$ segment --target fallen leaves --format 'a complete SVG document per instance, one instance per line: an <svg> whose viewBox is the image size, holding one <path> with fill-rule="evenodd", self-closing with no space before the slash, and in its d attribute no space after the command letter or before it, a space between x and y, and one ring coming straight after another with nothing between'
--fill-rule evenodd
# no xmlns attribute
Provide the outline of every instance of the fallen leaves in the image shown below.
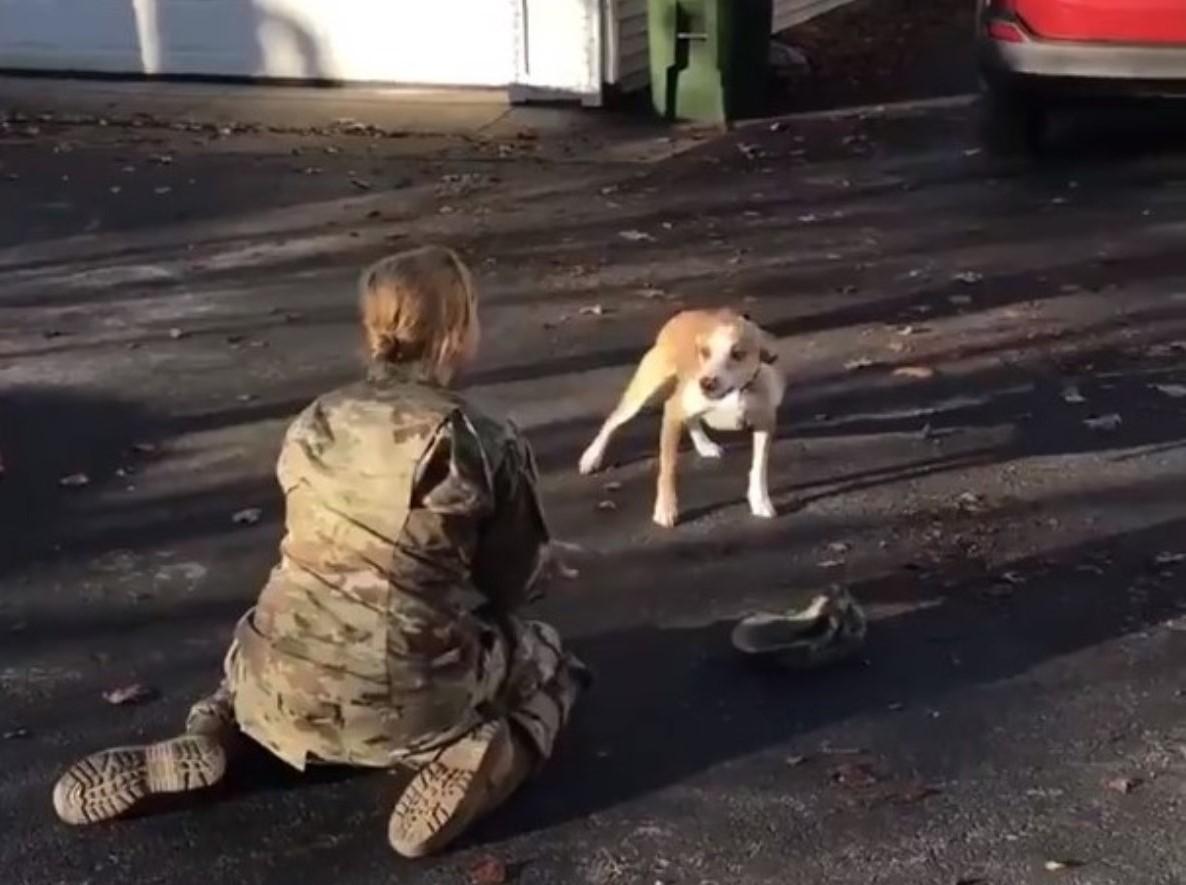
<svg viewBox="0 0 1186 885"><path fill-rule="evenodd" d="M75 488L83 487L89 485L91 481L88 475L82 472L78 472L61 477L58 482L61 487Z"/></svg>
<svg viewBox="0 0 1186 885"><path fill-rule="evenodd" d="M936 373L934 369L924 366L902 366L893 371L893 376L919 380L926 380L934 377Z"/></svg>
<svg viewBox="0 0 1186 885"><path fill-rule="evenodd" d="M973 271L963 271L953 275L953 280L966 285L971 285L979 283L983 281L983 274Z"/></svg>
<svg viewBox="0 0 1186 885"><path fill-rule="evenodd" d="M857 371L874 367L878 364L872 359L867 357L860 357L847 361L844 365L845 371Z"/></svg>
<svg viewBox="0 0 1186 885"><path fill-rule="evenodd" d="M117 706L124 706L144 703L157 698L157 691L149 686L142 683L134 683L129 685L108 690L103 692L102 697L107 703Z"/></svg>
<svg viewBox="0 0 1186 885"><path fill-rule="evenodd" d="M832 781L842 786L850 788L866 788L879 784L882 779L870 763L863 761L854 761L840 764L832 769L830 776Z"/></svg>
<svg viewBox="0 0 1186 885"><path fill-rule="evenodd" d="M509 881L509 871L505 863L495 857L488 855L481 858L468 869L468 877L470 885L503 885Z"/></svg>
<svg viewBox="0 0 1186 885"><path fill-rule="evenodd" d="M1119 428L1122 423L1122 419L1120 415L1115 413L1111 413L1093 417L1083 420L1084 425L1090 429L1100 431L1113 431Z"/></svg>
<svg viewBox="0 0 1186 885"><path fill-rule="evenodd" d="M617 510L617 504L613 500L607 499L603 499L596 504L596 509L601 512L611 512Z"/></svg>
<svg viewBox="0 0 1186 885"><path fill-rule="evenodd" d="M1186 397L1186 385L1176 384L1153 384L1152 388L1171 398L1177 399Z"/></svg>
<svg viewBox="0 0 1186 885"><path fill-rule="evenodd" d="M231 518L233 524L247 526L255 525L260 522L262 515L262 509L253 507L240 510L234 513Z"/></svg>
<svg viewBox="0 0 1186 885"><path fill-rule="evenodd" d="M1062 390L1062 399L1069 404L1082 404L1087 402L1086 398L1082 395L1077 386L1073 385L1069 385Z"/></svg>
<svg viewBox="0 0 1186 885"><path fill-rule="evenodd" d="M648 233L638 230L631 229L618 232L618 236L623 239L630 242L655 242L655 237Z"/></svg>
<svg viewBox="0 0 1186 885"><path fill-rule="evenodd" d="M1132 792L1143 784L1143 780L1138 777L1133 777L1121 776L1106 781L1105 786L1112 791L1127 795Z"/></svg>
<svg viewBox="0 0 1186 885"><path fill-rule="evenodd" d="M31 736L29 729L24 727L16 727L0 733L0 739L7 741L27 738Z"/></svg>
<svg viewBox="0 0 1186 885"><path fill-rule="evenodd" d="M1186 561L1186 554L1165 551L1158 554L1154 559L1154 563L1159 566L1163 566L1176 565Z"/></svg>
<svg viewBox="0 0 1186 885"><path fill-rule="evenodd" d="M1059 860L1058 859L1047 860L1044 864L1044 869L1049 872L1059 872L1075 868L1083 865L1077 861L1066 859Z"/></svg>

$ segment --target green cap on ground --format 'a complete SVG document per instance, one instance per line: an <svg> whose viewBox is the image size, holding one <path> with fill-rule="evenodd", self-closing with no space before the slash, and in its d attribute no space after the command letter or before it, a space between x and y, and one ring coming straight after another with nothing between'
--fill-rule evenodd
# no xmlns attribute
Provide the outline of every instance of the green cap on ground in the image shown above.
<svg viewBox="0 0 1186 885"><path fill-rule="evenodd" d="M732 642L735 648L746 655L794 669L814 669L830 665L849 657L863 645L867 628L865 613L848 592L841 588L832 588L803 597L804 603L779 612L762 612L753 614L740 621L732 631Z"/></svg>

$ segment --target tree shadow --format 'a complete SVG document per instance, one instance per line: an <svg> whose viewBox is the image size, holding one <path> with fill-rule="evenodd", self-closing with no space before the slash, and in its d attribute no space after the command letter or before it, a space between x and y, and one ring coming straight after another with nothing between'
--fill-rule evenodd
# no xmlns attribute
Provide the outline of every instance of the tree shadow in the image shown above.
<svg viewBox="0 0 1186 885"><path fill-rule="evenodd" d="M0 398L0 450L5 466L0 485L0 575L9 570L41 546L44 537L58 523L79 512L84 501L120 480L116 471L131 468L137 459L151 456L150 450L136 451L136 445L148 439L152 420L140 404L103 395L91 395L76 388L46 387L8 388Z"/></svg>

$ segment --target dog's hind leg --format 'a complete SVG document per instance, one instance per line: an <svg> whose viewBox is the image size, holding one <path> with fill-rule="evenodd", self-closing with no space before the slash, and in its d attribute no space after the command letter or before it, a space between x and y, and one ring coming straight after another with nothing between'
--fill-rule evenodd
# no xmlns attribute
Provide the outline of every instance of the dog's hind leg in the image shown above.
<svg viewBox="0 0 1186 885"><path fill-rule="evenodd" d="M664 354L654 347L643 358L617 405L580 458L580 472L585 475L595 472L601 468L608 443L615 432L623 425L636 416L638 412L671 386L675 378L675 371Z"/></svg>

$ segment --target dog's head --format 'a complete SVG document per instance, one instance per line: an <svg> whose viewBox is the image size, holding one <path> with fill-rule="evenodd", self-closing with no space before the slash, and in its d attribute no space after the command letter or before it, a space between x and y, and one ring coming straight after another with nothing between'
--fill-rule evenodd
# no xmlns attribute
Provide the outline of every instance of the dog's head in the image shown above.
<svg viewBox="0 0 1186 885"><path fill-rule="evenodd" d="M698 365L697 382L705 395L711 399L721 398L747 385L755 378L762 363L774 363L777 358L774 339L747 316L729 311L722 311L717 322L711 329L697 337Z"/></svg>

